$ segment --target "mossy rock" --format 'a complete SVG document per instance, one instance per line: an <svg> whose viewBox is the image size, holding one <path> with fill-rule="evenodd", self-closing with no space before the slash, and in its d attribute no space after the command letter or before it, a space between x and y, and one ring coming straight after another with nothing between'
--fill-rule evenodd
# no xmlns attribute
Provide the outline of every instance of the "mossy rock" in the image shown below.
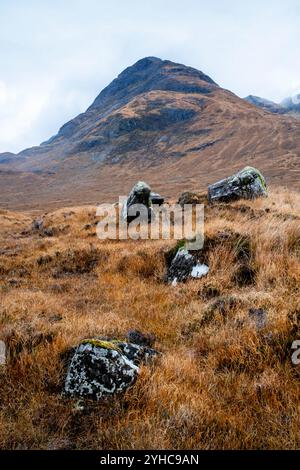
<svg viewBox="0 0 300 470"><path fill-rule="evenodd" d="M208 198L209 202L229 202L241 199L253 199L264 196L267 196L267 186L264 178L260 171L253 167L247 166L242 170L235 174L229 177L219 181L213 184L208 187Z"/></svg>
<svg viewBox="0 0 300 470"><path fill-rule="evenodd" d="M116 340L108 341L99 339L95 338L97 339L86 339L82 341L81 340L81 344L89 344L95 347L104 349L115 350L119 352L121 352L121 350L118 346L118 341Z"/></svg>

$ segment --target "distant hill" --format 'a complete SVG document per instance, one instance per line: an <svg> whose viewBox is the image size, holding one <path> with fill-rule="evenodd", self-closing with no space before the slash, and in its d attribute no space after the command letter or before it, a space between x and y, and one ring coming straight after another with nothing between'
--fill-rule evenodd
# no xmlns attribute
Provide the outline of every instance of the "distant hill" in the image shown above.
<svg viewBox="0 0 300 470"><path fill-rule="evenodd" d="M153 57L146 57L125 70L102 91L86 111L62 126L57 134L39 146L24 150L18 154L0 154L1 206L17 209L65 206L69 204L96 203L103 201L113 201L120 195L124 195L139 178L145 180L167 196L173 196L184 190L205 189L208 184L248 164L259 167L270 182L299 186L300 166L300 121L281 113L271 114L266 103L263 107L255 106L220 87L208 76L194 68Z"/></svg>
<svg viewBox="0 0 300 470"><path fill-rule="evenodd" d="M250 95L243 99L245 99L248 102L267 111L271 112L275 114L288 114L293 115L296 117L300 116L300 95L298 95L284 99L280 104L271 101L257 96Z"/></svg>
<svg viewBox="0 0 300 470"><path fill-rule="evenodd" d="M291 113L299 114L300 116L300 94L295 95L295 96L287 98L286 99L282 101L281 105Z"/></svg>
<svg viewBox="0 0 300 470"><path fill-rule="evenodd" d="M267 111L277 114L284 114L286 113L286 109L282 106L271 101L263 98L252 95L250 95L245 98L246 101Z"/></svg>

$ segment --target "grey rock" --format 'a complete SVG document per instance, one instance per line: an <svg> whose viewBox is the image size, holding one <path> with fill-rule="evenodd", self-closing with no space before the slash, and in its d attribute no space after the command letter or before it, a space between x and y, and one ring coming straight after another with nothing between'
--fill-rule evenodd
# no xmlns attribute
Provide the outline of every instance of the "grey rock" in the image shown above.
<svg viewBox="0 0 300 470"><path fill-rule="evenodd" d="M159 205L159 206L164 204L164 197L157 193L151 191L150 196L151 203L155 205Z"/></svg>
<svg viewBox="0 0 300 470"><path fill-rule="evenodd" d="M191 254L185 249L181 247L177 252L171 263L167 273L167 281L175 285L179 282L184 282L191 278L199 278L207 274L209 270L208 266L198 263L195 257Z"/></svg>
<svg viewBox="0 0 300 470"><path fill-rule="evenodd" d="M245 167L244 169L234 175L229 177L209 186L208 189L208 198L209 202L213 202L217 201L228 202L240 199L254 199L263 196L267 196L267 186L264 178L257 169L250 167Z"/></svg>
<svg viewBox="0 0 300 470"><path fill-rule="evenodd" d="M134 215L129 214L130 208L135 205L139 204L145 206L147 209L147 213L148 221L150 221L153 214L151 207L151 197L150 199L151 190L150 186L146 183L142 181L135 184L130 193L122 209L122 215L123 219L129 223L136 218L140 214Z"/></svg>
<svg viewBox="0 0 300 470"><path fill-rule="evenodd" d="M152 347L155 341L155 335L151 334L145 334L141 332L138 330L129 330L127 334L127 338L130 343L132 343L143 346Z"/></svg>
<svg viewBox="0 0 300 470"><path fill-rule="evenodd" d="M102 341L88 342L80 343L73 356L67 374L65 385L65 392L66 396L98 400L123 392L134 383L138 375L139 369L121 350L116 344Z"/></svg>
<svg viewBox="0 0 300 470"><path fill-rule="evenodd" d="M136 365L138 365L142 362L148 363L155 357L159 354L157 351L149 347L127 342L118 342L117 345L125 356L130 360Z"/></svg>
<svg viewBox="0 0 300 470"><path fill-rule="evenodd" d="M139 371L139 365L142 361L146 362L158 354L155 350L136 344L118 341L106 341L98 339L84 340L76 349L69 366L65 382L65 396L98 400L124 392L136 381Z"/></svg>
<svg viewBox="0 0 300 470"><path fill-rule="evenodd" d="M35 219L32 224L32 229L35 230L39 231L43 230L44 225L44 221L41 219Z"/></svg>
<svg viewBox="0 0 300 470"><path fill-rule="evenodd" d="M54 232L53 228L49 227L51 228L46 228L44 231L44 235L48 237L52 237L54 236Z"/></svg>

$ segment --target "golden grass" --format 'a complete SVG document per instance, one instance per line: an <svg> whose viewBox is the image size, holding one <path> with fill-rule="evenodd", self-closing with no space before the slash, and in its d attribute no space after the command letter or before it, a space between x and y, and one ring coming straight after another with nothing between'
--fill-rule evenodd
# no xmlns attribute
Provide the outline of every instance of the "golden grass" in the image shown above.
<svg viewBox="0 0 300 470"><path fill-rule="evenodd" d="M7 449L143 449L272 449L277 448L292 449L300 447L299 367L291 364L291 343L300 337L300 198L299 194L273 190L269 198L206 208L206 244L205 255L211 271L207 277L174 287L164 284L165 252L176 244L171 241L99 241L95 234L95 207L68 208L45 215L45 226L54 228L54 237L44 237L30 230L31 217L1 210L0 309L1 338L7 343L8 359L6 367L0 368L0 447ZM144 367L136 384L123 396L106 403L88 403L83 411L78 408L75 401L64 399L61 394L69 349L82 340L96 336L123 338L131 327L157 336L155 347L163 353L156 365ZM267 323L264 329L258 331L248 315L250 307L263 308L267 311ZM240 266L253 270L254 277L244 283ZM227 239L219 236L219 232L230 234Z"/></svg>

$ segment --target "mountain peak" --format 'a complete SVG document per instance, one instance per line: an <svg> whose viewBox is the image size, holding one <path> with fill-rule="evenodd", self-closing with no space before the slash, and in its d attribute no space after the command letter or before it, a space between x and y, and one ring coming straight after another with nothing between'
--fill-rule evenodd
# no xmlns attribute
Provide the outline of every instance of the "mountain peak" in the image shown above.
<svg viewBox="0 0 300 470"><path fill-rule="evenodd" d="M202 72L194 68L170 61L151 56L141 59L121 72L98 96L95 100L90 109L106 106L110 101L112 97L115 100L124 100L128 101L134 96L151 91L157 90L164 91L175 91L190 93L210 93L217 84L209 77Z"/></svg>
<svg viewBox="0 0 300 470"><path fill-rule="evenodd" d="M284 183L299 184L299 175L297 157L300 146L300 121L287 116L268 116L260 110L220 87L209 77L197 69L167 60L151 56L142 58L119 74L99 95L88 109L61 127L57 135L41 145L21 152L16 156L5 154L0 155L0 180L4 189L1 195L14 200L18 207L26 201L38 200L35 195L39 194L38 206L48 204L50 196L55 204L59 197L69 201L112 200L135 182L142 179L156 184L159 192L161 183L166 194L174 195L175 188L184 190L188 184L191 189L202 188L214 179L219 180L227 174L235 173L242 161L244 165L258 166L269 176L283 184L278 167L287 167ZM246 99L267 111L280 114L286 109L259 97L251 96Z"/></svg>
<svg viewBox="0 0 300 470"><path fill-rule="evenodd" d="M146 68L153 65L162 65L165 61L160 58L153 56L148 56L140 59L131 66L130 66L126 69L134 69L132 68L141 69Z"/></svg>

